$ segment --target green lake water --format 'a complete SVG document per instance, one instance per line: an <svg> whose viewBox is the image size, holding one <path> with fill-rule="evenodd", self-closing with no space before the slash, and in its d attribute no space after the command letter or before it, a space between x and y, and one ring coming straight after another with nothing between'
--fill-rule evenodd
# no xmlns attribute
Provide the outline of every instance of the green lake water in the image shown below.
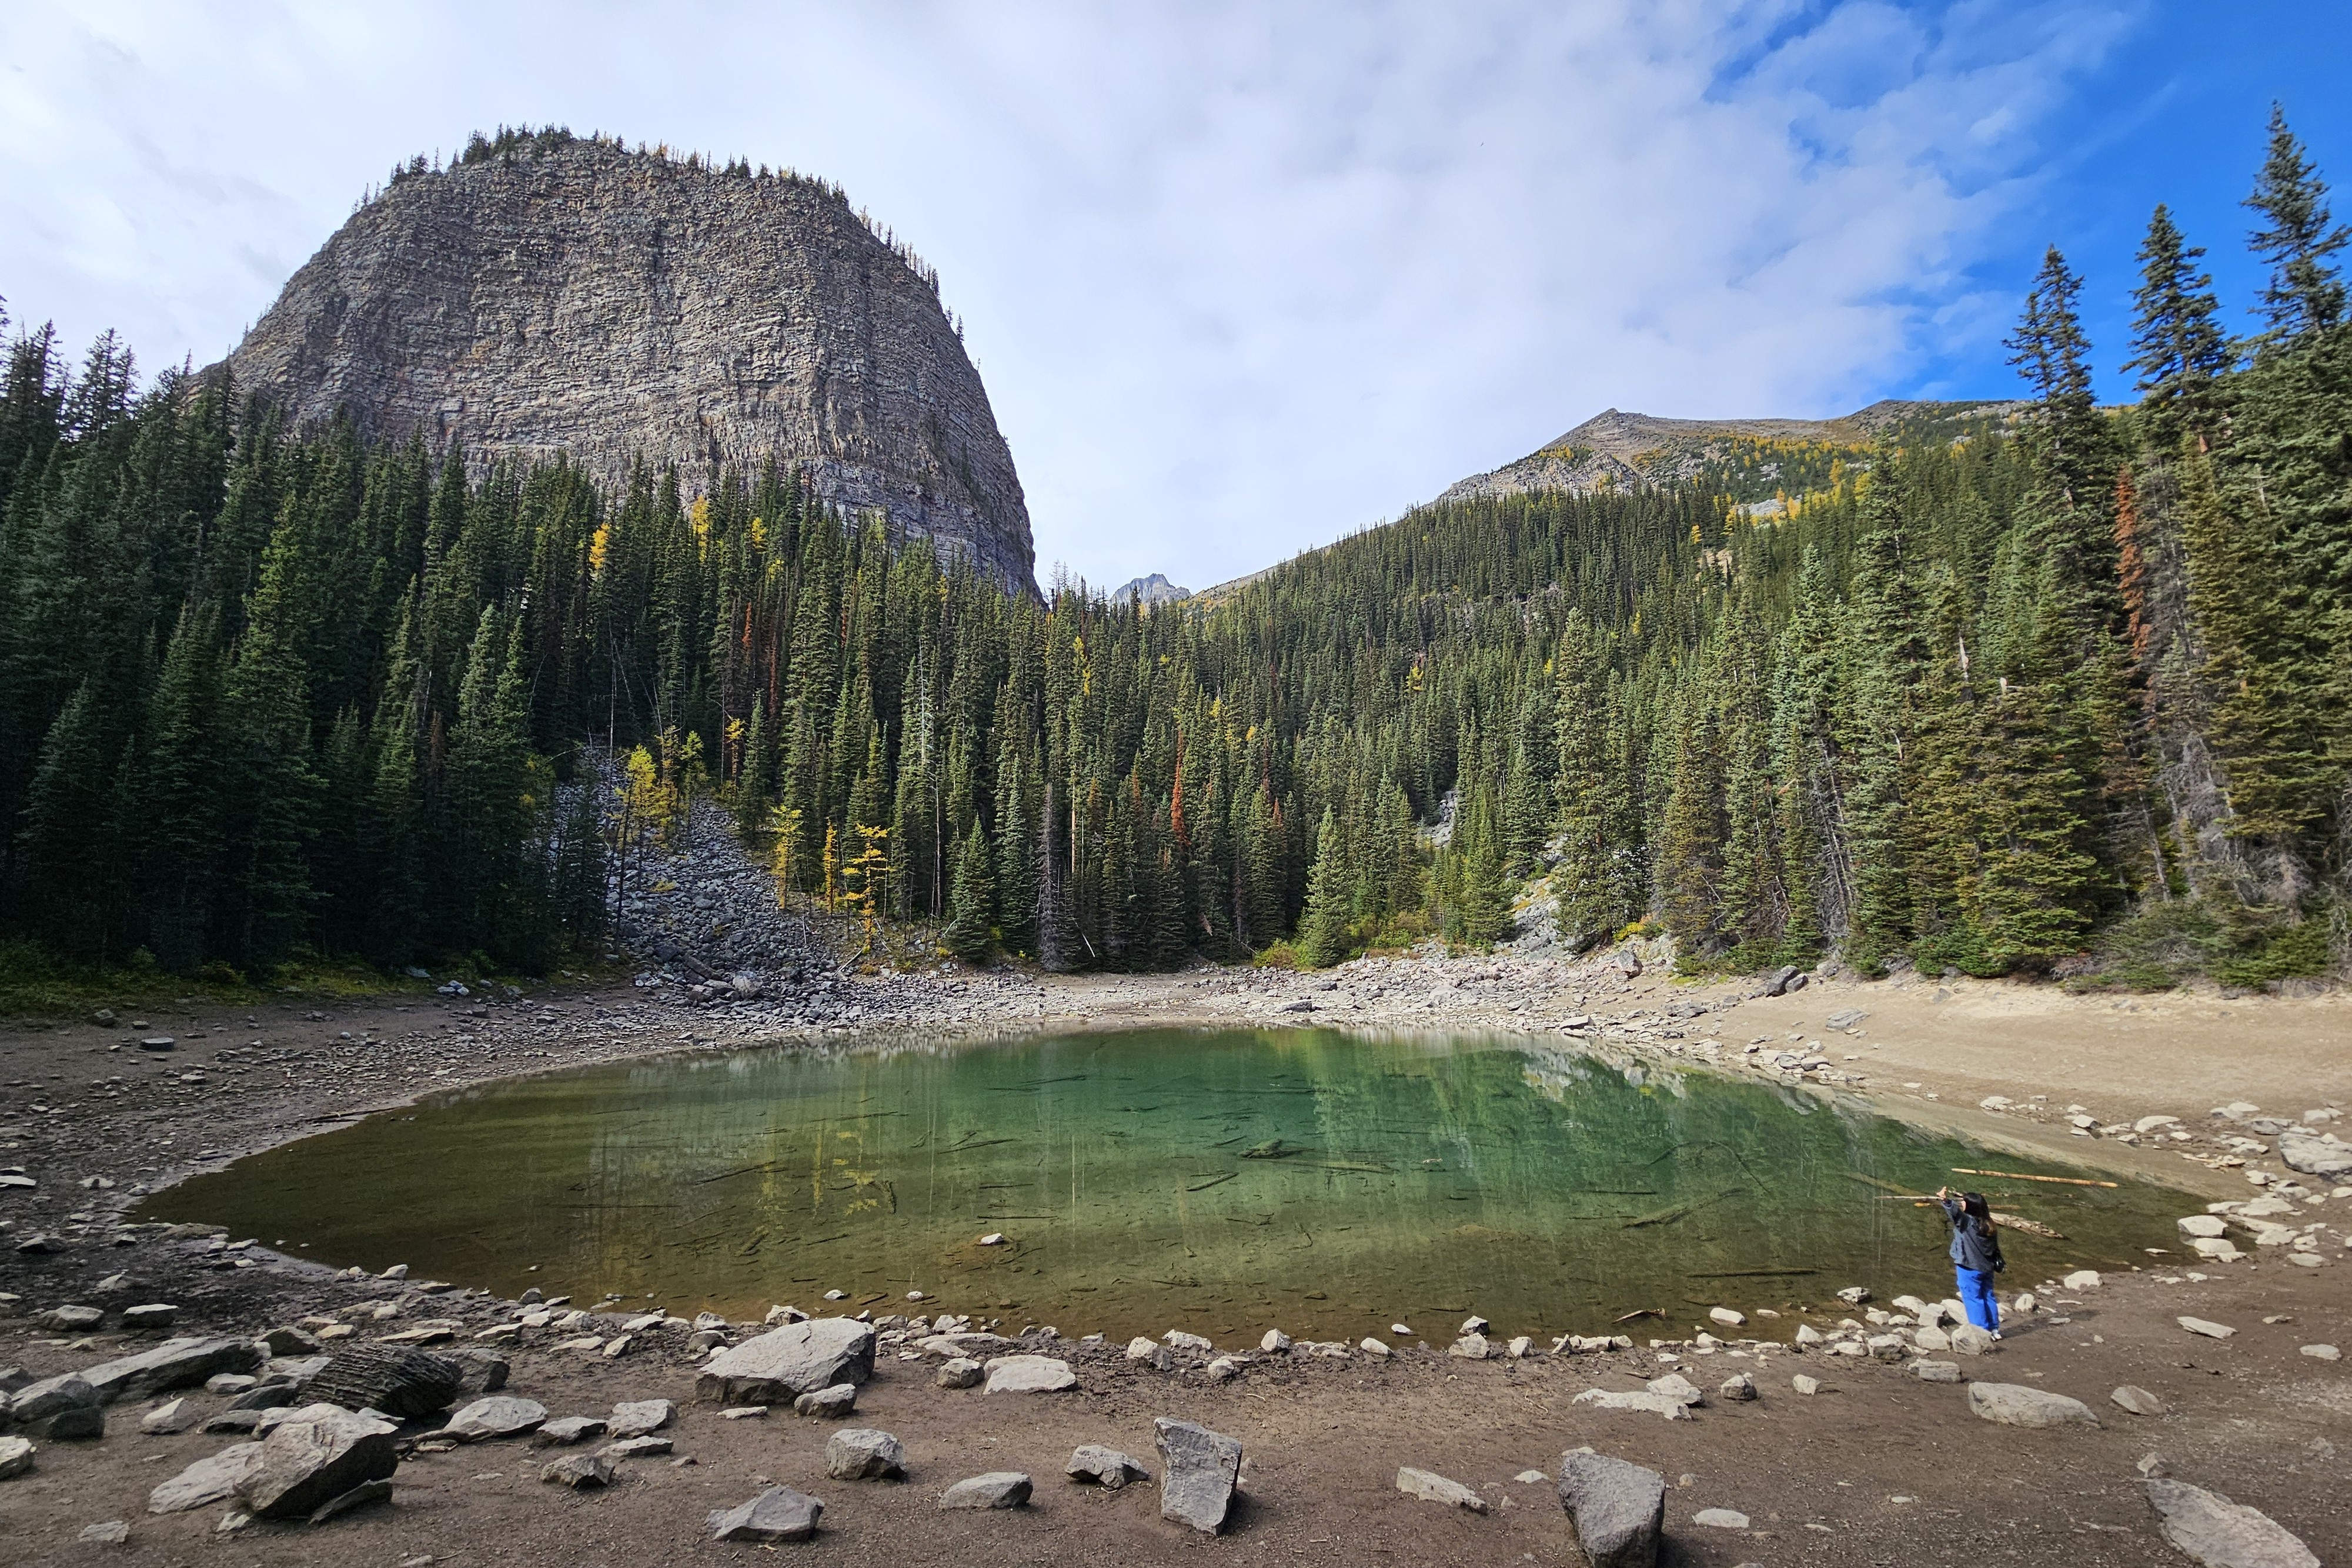
<svg viewBox="0 0 2352 1568"><path fill-rule="evenodd" d="M1475 1310L1505 1333L1596 1333L1627 1312L1654 1308L1679 1334L1717 1303L1747 1309L1825 1301L1842 1286L1950 1294L1940 1217L1882 1194L1972 1184L2066 1239L2003 1233L2013 1289L2071 1267L2127 1268L2144 1247L2169 1245L2184 1196L2149 1186L2076 1186L1953 1176L1954 1166L2068 1176L2066 1166L1976 1147L1793 1089L1499 1040L1379 1039L1304 1030L1088 1033L961 1048L768 1050L598 1067L451 1093L236 1162L150 1199L143 1218L208 1221L333 1266L389 1267L515 1295L530 1285L591 1304L607 1293L743 1318L782 1301L818 1311L828 1289L882 1311L956 1311L1120 1336L1181 1326L1229 1343L1274 1325L1301 1336L1357 1338L1401 1321L1434 1338Z"/></svg>

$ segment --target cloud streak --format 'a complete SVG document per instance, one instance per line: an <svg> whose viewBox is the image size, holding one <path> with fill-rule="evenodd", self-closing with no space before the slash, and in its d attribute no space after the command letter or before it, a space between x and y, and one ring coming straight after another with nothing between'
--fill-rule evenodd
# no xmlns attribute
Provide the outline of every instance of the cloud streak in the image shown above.
<svg viewBox="0 0 2352 1568"><path fill-rule="evenodd" d="M2132 5L1600 1L1438 8L1403 5L798 7L455 6L32 5L0 23L0 287L18 314L56 314L72 339L115 324L153 361L215 359L393 162L499 123L551 120L826 174L938 265L1029 489L1040 553L1104 582L1160 569L1197 587L1328 538L1520 454L1607 404L1676 414L1832 413L1887 392L2008 315L1968 282L2000 220L2032 193L2049 118L2138 18Z"/></svg>

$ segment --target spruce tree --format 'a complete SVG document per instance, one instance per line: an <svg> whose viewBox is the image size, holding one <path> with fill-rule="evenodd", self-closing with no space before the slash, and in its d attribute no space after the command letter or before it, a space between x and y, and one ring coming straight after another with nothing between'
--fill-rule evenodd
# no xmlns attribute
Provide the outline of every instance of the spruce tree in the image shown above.
<svg viewBox="0 0 2352 1568"><path fill-rule="evenodd" d="M2219 308L2210 275L2195 268L2204 250L2187 245L2165 204L2157 205L2138 256L2143 277L2135 294L2134 356L2123 367L2137 373L2137 386L2143 395L2139 412L2152 444L2160 454L2176 446L2183 431L2209 432L2218 413L2216 398L2221 379L2231 363L2227 340L2218 322Z"/></svg>
<svg viewBox="0 0 2352 1568"><path fill-rule="evenodd" d="M956 862L950 918L940 937L940 947L963 962L977 964L984 958L992 944L991 915L993 901L990 845L977 821L967 835Z"/></svg>
<svg viewBox="0 0 2352 1568"><path fill-rule="evenodd" d="M1347 861L1345 846L1332 810L1325 810L1318 828L1317 854L1310 873L1306 909L1301 920L1297 947L1301 961L1313 967L1328 967L1346 956L1349 944L1349 927L1353 913L1353 880Z"/></svg>

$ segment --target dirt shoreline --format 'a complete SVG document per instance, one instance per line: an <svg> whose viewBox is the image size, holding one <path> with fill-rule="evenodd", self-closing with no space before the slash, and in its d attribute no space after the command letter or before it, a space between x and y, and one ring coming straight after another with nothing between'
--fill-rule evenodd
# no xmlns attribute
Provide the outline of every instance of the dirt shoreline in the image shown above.
<svg viewBox="0 0 2352 1568"><path fill-rule="evenodd" d="M2264 1510L2326 1557L2352 1549L2341 1448L2352 1447L2352 1382L2300 1349L2352 1336L2346 1257L2333 1231L2323 1268L2289 1268L2267 1247L2225 1266L2117 1277L2029 1319L1964 1375L2051 1387L2095 1406L2102 1427L2026 1432L1971 1418L1961 1388L1919 1383L1897 1364L1737 1345L1668 1353L1706 1390L1737 1368L1755 1371L1763 1397L1674 1422L1570 1403L1587 1388L1633 1388L1668 1366L1653 1351L1475 1362L1414 1348L1383 1363L1265 1355L1220 1385L1195 1357L1175 1374L1146 1371L1116 1348L1044 1345L1079 1368L1080 1393L1026 1396L945 1390L887 1348L855 1417L906 1439L913 1479L899 1485L826 1481L819 1452L829 1427L789 1416L730 1423L689 1402L694 1364L681 1334L656 1331L614 1361L532 1343L511 1348L512 1387L560 1414L599 1414L621 1398L678 1399L677 1448L695 1466L634 1460L602 1495L539 1485L541 1452L509 1444L408 1458L392 1502L338 1521L335 1548L385 1561L594 1563L734 1556L698 1528L705 1511L747 1500L763 1475L825 1499L824 1530L799 1551L828 1562L1171 1562L1202 1545L1159 1517L1153 1488L1109 1495L1066 1484L1060 1462L1079 1441L1120 1447L1151 1467L1150 1416L1185 1415L1244 1440L1247 1504L1213 1552L1244 1561L1575 1562L1571 1531L1549 1487L1510 1479L1585 1443L1666 1474L1669 1561L1691 1563L1938 1562L2145 1563L2167 1559L2134 1464L2154 1448L2183 1477ZM831 980L821 1009L802 994L687 1005L675 985L279 1007L0 1031L0 1166L24 1166L39 1185L0 1193L0 1290L22 1299L0 1324L0 1363L51 1374L137 1347L113 1328L78 1340L39 1329L32 1314L66 1302L179 1304L181 1331L252 1333L308 1316L332 1316L370 1335L447 1318L460 1344L516 1312L478 1293L344 1277L294 1260L116 1227L136 1197L235 1156L452 1087L662 1052L913 1030L930 1040L1172 1024L1522 1034L1867 1099L1874 1109L1988 1144L2155 1179L2212 1200L2253 1197L2246 1168L2286 1175L2275 1158L2233 1155L2210 1108L2243 1101L2291 1117L2352 1098L2352 1010L2340 997L2093 999L1988 981L1822 982L1779 998L1551 958L1364 962L1317 976L1223 970L1139 977L953 974ZM0 1483L0 1510L37 1562L180 1562L205 1549L221 1509L151 1517L147 1490L231 1437L141 1436L136 1407L117 1406L103 1443L43 1442L32 1474ZM935 1494L961 1476L1013 1467L1037 1477L1032 1508L986 1517L939 1512ZM1483 1490L1484 1517L1404 1497L1392 1484L1400 1465L1433 1469ZM311 1561L325 1539L309 1527L252 1526L233 1549L261 1563ZM2111 1128L2170 1114L2190 1138L2076 1136L2070 1113ZM2170 1414L2134 1417L2106 1401L2126 1382L2155 1392ZM1795 1033L1822 1064L1802 1076L1770 1064ZM83 1525L128 1521L127 1547L78 1542ZM1705 1507L1748 1513L1746 1532L1692 1525ZM2181 1312L2234 1325L2226 1343L2185 1334ZM1790 1381L1801 1369L1836 1390L1807 1398ZM1861 1010L1858 1034L1825 1030L1830 1014ZM16 1250L33 1233L58 1237L58 1252ZM130 1042L172 1034L169 1052Z"/></svg>

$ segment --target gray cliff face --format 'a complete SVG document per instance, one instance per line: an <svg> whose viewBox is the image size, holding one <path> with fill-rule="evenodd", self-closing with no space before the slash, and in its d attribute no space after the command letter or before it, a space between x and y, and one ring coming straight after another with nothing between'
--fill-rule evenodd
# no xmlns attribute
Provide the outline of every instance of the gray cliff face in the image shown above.
<svg viewBox="0 0 2352 1568"><path fill-rule="evenodd" d="M752 474L771 455L803 471L815 494L846 509L885 512L894 531L932 540L1008 586L1034 592L1034 549L1022 487L978 375L939 302L935 281L876 235L835 190L794 176L752 177L587 141L404 177L365 205L304 266L229 360L240 388L273 399L298 421L330 418L344 408L369 435L398 441L418 432L433 448L460 440L470 454L570 455L609 483L624 479L633 457L677 463L689 491L704 488L730 460Z"/></svg>

